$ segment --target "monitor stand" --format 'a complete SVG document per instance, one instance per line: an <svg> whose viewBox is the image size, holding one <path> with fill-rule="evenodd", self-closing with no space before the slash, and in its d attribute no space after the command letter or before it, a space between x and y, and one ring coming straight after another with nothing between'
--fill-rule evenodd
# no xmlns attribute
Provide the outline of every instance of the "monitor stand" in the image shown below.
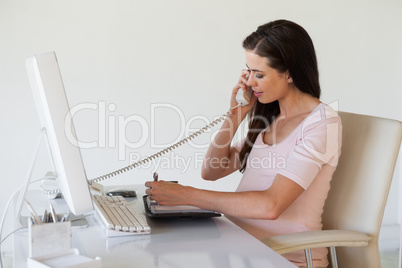
<svg viewBox="0 0 402 268"><path fill-rule="evenodd" d="M45 139L49 155L50 155L52 167L55 170L54 160L52 156L48 139L47 135L46 128L41 128L39 136L29 168L27 174L27 179L25 183L17 201L15 218L17 227L27 227L30 217L21 215L24 203L25 198L26 198L29 186L32 183L45 179L53 180L53 186L52 184L49 189L49 183L46 187L41 193L34 197L36 199L43 199L43 196L47 196L48 199L54 199L61 196L61 191L57 184L57 175L52 172L48 172L44 177L36 180L31 181L32 179L32 175L36 162L38 154L42 139ZM69 218L71 222L71 227L83 228L88 226L88 223L84 215L75 215L69 212Z"/></svg>

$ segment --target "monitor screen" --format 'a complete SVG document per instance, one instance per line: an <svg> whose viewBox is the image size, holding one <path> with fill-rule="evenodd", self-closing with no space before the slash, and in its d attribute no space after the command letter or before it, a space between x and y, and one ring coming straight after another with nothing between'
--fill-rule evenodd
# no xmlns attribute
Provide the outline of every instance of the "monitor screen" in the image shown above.
<svg viewBox="0 0 402 268"><path fill-rule="evenodd" d="M83 214L93 210L93 204L79 146L76 140L68 139L66 134L65 123L67 117L71 121L70 110L56 56L53 51L48 53L40 54L27 59L26 65L31 86L41 123L42 127L46 129L50 150L54 163L55 173L63 195L72 213L76 214ZM71 122L71 128L68 133L75 133L73 122Z"/></svg>

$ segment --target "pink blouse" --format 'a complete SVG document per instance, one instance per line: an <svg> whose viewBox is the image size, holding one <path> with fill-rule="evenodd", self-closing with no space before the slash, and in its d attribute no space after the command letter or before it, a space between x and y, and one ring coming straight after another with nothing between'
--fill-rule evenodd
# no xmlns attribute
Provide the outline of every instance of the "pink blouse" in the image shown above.
<svg viewBox="0 0 402 268"><path fill-rule="evenodd" d="M305 191L275 220L267 220L236 218L232 217L231 220L258 239L283 234L322 229L322 218L323 208L330 186L331 179L337 165L341 149L341 137L342 129L340 117L331 107L321 103L306 117L300 125L296 127L290 135L280 142L271 146L264 143L262 137L262 133L259 134L247 160L247 166L237 189L238 192L247 191L266 190L271 186L277 173L290 179L301 186ZM312 251L315 266L324 266L328 265L326 249L316 249ZM285 254L284 256L297 265L305 265L304 251ZM240 151L245 140L235 145L236 149Z"/></svg>

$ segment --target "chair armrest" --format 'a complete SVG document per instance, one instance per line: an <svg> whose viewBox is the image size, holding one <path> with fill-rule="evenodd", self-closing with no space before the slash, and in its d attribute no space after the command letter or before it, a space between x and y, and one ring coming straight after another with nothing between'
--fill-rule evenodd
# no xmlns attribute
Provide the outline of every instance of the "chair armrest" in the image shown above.
<svg viewBox="0 0 402 268"><path fill-rule="evenodd" d="M323 230L319 231L310 231L288 234L275 236L262 239L261 241L279 254L283 254L294 251L314 248L335 247L339 247L343 246L350 247L358 247L367 246L371 237L365 234L356 231L336 230Z"/></svg>

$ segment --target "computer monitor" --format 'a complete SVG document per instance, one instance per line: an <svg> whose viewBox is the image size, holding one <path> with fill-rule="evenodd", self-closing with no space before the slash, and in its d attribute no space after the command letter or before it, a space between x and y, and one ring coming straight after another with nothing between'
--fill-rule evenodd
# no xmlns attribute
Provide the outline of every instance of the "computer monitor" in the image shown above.
<svg viewBox="0 0 402 268"><path fill-rule="evenodd" d="M69 116L70 110L56 56L54 52L48 53L40 54L27 59L26 64L28 74L33 94L36 104L42 127L46 129L51 154L54 162L55 174L63 195L69 208L74 215L83 214L93 210L93 204L85 171L79 146L76 141L67 138L65 127L65 122L66 118L72 118ZM73 121L71 124L71 128L68 133L75 133Z"/></svg>

